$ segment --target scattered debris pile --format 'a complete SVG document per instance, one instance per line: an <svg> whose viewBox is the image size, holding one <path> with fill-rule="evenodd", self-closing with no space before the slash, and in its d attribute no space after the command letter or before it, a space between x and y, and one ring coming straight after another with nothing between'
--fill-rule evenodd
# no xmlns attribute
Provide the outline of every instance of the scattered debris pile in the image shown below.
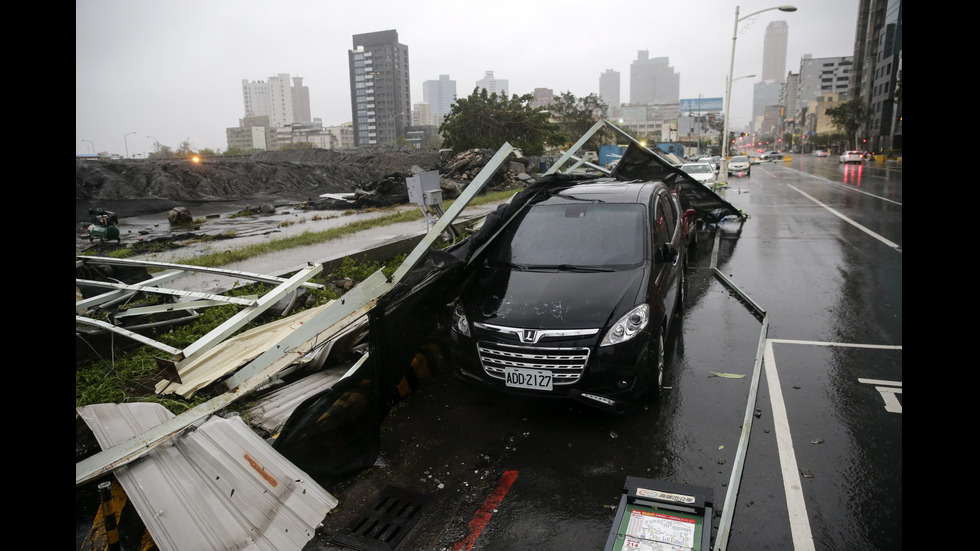
<svg viewBox="0 0 980 551"><path fill-rule="evenodd" d="M311 209L336 210L355 208L359 209L390 206L409 202L406 178L428 171L423 167L416 165L407 172L396 172L388 174L359 186L345 197L327 197L305 203L302 208ZM443 199L455 199L464 187L478 174L494 155L495 151L487 149L470 149L435 167L440 173L440 183ZM487 186L487 190L498 190L524 186L531 178L527 172L529 161L515 157L493 177Z"/></svg>

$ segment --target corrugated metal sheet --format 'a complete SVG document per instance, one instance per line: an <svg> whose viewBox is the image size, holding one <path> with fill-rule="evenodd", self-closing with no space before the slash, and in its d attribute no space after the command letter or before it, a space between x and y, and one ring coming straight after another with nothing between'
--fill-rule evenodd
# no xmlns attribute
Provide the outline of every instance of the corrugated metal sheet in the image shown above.
<svg viewBox="0 0 980 551"><path fill-rule="evenodd" d="M229 418L211 417L196 427L190 427L180 435L146 453L142 460L117 469L115 475L129 496L158 548L162 550L300 550L314 535L315 529L337 502L335 498L258 436L235 415ZM174 417L163 406L150 403L100 404L78 408L78 413L92 430L103 449L123 442Z"/></svg>
<svg viewBox="0 0 980 551"><path fill-rule="evenodd" d="M279 431L295 408L308 398L332 387L335 382L343 377L347 370L338 368L316 372L270 393L249 407L247 414L251 424L264 430L271 435Z"/></svg>
<svg viewBox="0 0 980 551"><path fill-rule="evenodd" d="M156 393L161 394L175 393L188 398L202 388L221 377L233 372L254 359L283 339L283 335L288 335L327 308L328 304L302 311L288 317L276 320L254 328L230 338L210 349L182 367L181 383L162 379L156 386Z"/></svg>

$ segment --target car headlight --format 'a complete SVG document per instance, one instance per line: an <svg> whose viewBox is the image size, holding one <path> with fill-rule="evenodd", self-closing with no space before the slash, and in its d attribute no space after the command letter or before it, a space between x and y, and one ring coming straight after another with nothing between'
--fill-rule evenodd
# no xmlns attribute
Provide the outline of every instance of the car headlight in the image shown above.
<svg viewBox="0 0 980 551"><path fill-rule="evenodd" d="M470 331L467 317L464 309L461 303L457 303L453 311L453 319L452 328L457 332L465 336L470 336Z"/></svg>
<svg viewBox="0 0 980 551"><path fill-rule="evenodd" d="M620 343L625 342L633 338L645 328L649 320L649 308L647 304L641 304L630 311L620 318L605 335L601 341L600 346L607 346Z"/></svg>

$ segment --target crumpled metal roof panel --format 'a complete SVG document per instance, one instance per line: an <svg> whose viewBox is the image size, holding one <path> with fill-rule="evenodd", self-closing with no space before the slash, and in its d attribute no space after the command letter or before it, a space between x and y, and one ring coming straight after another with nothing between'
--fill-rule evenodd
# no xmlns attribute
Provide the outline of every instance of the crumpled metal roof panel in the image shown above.
<svg viewBox="0 0 980 551"><path fill-rule="evenodd" d="M212 550L216 549L299 550L314 536L316 527L337 503L335 498L258 436L237 415L228 418L212 417L148 452L141 460L117 469L115 475L129 496L158 548L162 550ZM103 448L120 443L173 417L162 405L150 403L98 404L77 409Z"/></svg>

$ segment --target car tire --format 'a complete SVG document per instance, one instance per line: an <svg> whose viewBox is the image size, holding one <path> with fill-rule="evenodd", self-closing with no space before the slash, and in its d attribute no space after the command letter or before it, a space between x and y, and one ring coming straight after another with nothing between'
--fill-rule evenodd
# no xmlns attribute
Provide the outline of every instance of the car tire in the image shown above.
<svg viewBox="0 0 980 551"><path fill-rule="evenodd" d="M656 350L651 351L652 354L650 363L651 373L651 379L649 384L648 395L650 399L657 399L661 397L662 393L664 372L665 368L665 330L662 326L656 339Z"/></svg>

